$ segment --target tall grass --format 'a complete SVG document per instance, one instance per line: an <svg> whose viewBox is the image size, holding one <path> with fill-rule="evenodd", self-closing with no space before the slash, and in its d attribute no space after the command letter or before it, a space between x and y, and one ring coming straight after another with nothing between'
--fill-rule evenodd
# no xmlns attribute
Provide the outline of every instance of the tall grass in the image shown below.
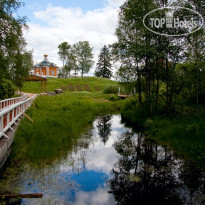
<svg viewBox="0 0 205 205"><path fill-rule="evenodd" d="M204 135L205 137L205 131L203 127L205 121L204 117L191 116L183 119L181 118L170 118L164 119L166 118L155 117L150 120L146 120L148 121L144 124L148 124L147 129L149 137L156 140L162 144L168 145L173 149L179 154L187 159L195 160L205 167L205 140Z"/></svg>
<svg viewBox="0 0 205 205"><path fill-rule="evenodd" d="M150 116L146 111L143 106L139 107L138 100L137 98L132 98L127 100L126 100L121 111L123 119L130 124L137 130L146 130L145 134L150 138L155 140L161 144L167 145L180 155L188 159L195 160L205 167L205 131L204 127L205 119L205 108L201 107L199 113L190 112L185 115L181 116L172 116L160 115Z"/></svg>
<svg viewBox="0 0 205 205"><path fill-rule="evenodd" d="M67 152L71 149L75 140L78 136L97 116L107 112L109 113L120 109L120 103L116 102L108 102L103 99L103 96L97 93L95 95L79 93L66 93L66 94L54 96L41 96L37 98L33 107L26 112L32 119L35 123L31 123L27 118L23 119L16 133L14 144L13 155L16 159L23 160L21 159L37 162L44 161L42 162L53 160L63 156L67 157Z"/></svg>

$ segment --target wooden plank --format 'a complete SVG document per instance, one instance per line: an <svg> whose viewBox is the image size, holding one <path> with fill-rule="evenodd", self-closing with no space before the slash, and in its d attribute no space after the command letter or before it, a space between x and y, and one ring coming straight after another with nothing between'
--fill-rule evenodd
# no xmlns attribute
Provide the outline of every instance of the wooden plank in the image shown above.
<svg viewBox="0 0 205 205"><path fill-rule="evenodd" d="M47 81L47 78L39 76L32 75L30 74L29 76L22 78L23 80L28 81Z"/></svg>
<svg viewBox="0 0 205 205"><path fill-rule="evenodd" d="M33 124L33 120L27 115L22 111L24 110L21 110L18 106L18 109L30 120Z"/></svg>
<svg viewBox="0 0 205 205"><path fill-rule="evenodd" d="M132 96L130 95L122 95L118 94L119 97L124 98L128 98Z"/></svg>
<svg viewBox="0 0 205 205"><path fill-rule="evenodd" d="M5 199L20 198L42 198L43 196L43 194L41 193L35 193L33 194L16 194L4 195L0 195L0 199Z"/></svg>

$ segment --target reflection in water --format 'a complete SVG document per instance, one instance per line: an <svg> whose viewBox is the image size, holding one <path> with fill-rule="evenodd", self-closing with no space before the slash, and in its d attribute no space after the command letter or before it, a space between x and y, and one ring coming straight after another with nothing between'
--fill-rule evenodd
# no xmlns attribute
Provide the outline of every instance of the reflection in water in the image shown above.
<svg viewBox="0 0 205 205"><path fill-rule="evenodd" d="M43 199L22 199L15 204L33 204L37 205L70 204L84 205L145 204L191 204L205 204L205 193L204 172L193 163L180 160L173 152L164 147L146 139L142 133L136 133L131 129L124 126L121 122L121 118L118 114L113 116L109 115L97 119L93 124L77 141L69 150L73 150L66 157L57 162L50 164L44 164L43 166L35 167L28 161L17 169L13 169L15 166L15 159L11 159L11 164L6 167L1 175L0 186L0 192L3 193L7 190L8 193L29 193L42 192L44 195Z"/></svg>
<svg viewBox="0 0 205 205"><path fill-rule="evenodd" d="M115 142L114 146L116 150L121 156L112 171L112 177L108 182L110 189L109 193L113 194L118 204L142 204L174 204L172 205L181 204L203 204L204 184L204 175L201 170L191 163L187 163L177 159L173 152L167 149L167 147L158 146L156 143L146 140L140 132L140 134L136 134L131 131L122 134L120 138Z"/></svg>
<svg viewBox="0 0 205 205"><path fill-rule="evenodd" d="M111 130L111 128L110 130L112 124L111 123L112 116L110 115L106 115L104 116L99 118L97 124L98 132L99 136L103 139L102 140L105 145L108 140Z"/></svg>

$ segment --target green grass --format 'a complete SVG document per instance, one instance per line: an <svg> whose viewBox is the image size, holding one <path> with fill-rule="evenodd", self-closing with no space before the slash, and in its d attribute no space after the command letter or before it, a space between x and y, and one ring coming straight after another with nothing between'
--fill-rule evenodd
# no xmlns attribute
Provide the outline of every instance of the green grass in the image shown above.
<svg viewBox="0 0 205 205"><path fill-rule="evenodd" d="M150 120L152 125L148 127L148 132L149 138L153 139L159 142L160 144L167 145L176 151L180 155L187 159L193 160L198 162L205 167L205 137L204 139L205 133L204 125L205 119L203 116L196 116L192 115L194 116L189 116L185 118L170 118L164 119L166 118L155 117Z"/></svg>
<svg viewBox="0 0 205 205"><path fill-rule="evenodd" d="M127 100L123 105L121 113L123 118L127 122L138 131L142 131L146 130L145 134L148 138L153 139L162 145L167 145L182 157L191 160L197 161L200 165L205 166L205 131L204 127L205 121L205 107L201 107L199 113L193 111L196 110L190 107L189 112L185 113L182 117L176 116L158 115L151 117L145 111L142 106L140 109L136 98L132 98Z"/></svg>
<svg viewBox="0 0 205 205"><path fill-rule="evenodd" d="M95 87L99 87L101 90L99 92L103 91L106 87L115 85L119 84L117 82L109 80L110 79L105 79L93 77L89 77L91 78L73 78L65 79L59 78L55 79L53 78L48 78L47 83L47 91L49 92L53 92L55 88L56 89L62 88L63 86L68 87L68 84L73 84L74 86L78 84L82 85L82 86L86 84L91 88L91 91L89 92L97 92L95 89ZM30 93L41 93L41 82L25 82L23 87L22 90L23 92ZM85 90L83 86L84 92Z"/></svg>
<svg viewBox="0 0 205 205"><path fill-rule="evenodd" d="M85 91L77 91L71 92L67 91L60 95L52 96L38 96L31 108L27 110L27 115L35 122L31 123L27 118L23 118L17 131L15 136L13 156L17 161L22 161L42 163L52 161L59 158L66 157L68 153L72 148L75 141L81 132L84 131L87 126L90 125L97 116L105 114L119 111L123 102L118 99L116 95L112 94L102 94L103 90L101 91L93 91L89 92ZM94 78L90 78L82 79L79 78L75 79L49 79L49 89L58 88L64 84L67 85L68 83L77 84L81 84L85 83L91 87L97 86L103 89L111 84L115 84L117 83L109 80ZM35 83L29 82L24 88L23 92L35 92Z"/></svg>

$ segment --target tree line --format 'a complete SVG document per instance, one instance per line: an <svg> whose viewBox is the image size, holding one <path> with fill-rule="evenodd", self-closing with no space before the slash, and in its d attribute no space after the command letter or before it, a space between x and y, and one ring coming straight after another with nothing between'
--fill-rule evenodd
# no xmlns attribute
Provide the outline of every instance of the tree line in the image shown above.
<svg viewBox="0 0 205 205"><path fill-rule="evenodd" d="M74 76L77 76L77 72L80 71L82 77L87 73L91 70L90 69L93 65L94 64L93 57L92 49L89 42L87 41L80 41L72 45L67 42L65 42L61 43L58 47L59 50L58 53L63 63L63 68L61 72L60 73L60 77L66 77L71 76L71 71L74 70Z"/></svg>
<svg viewBox="0 0 205 205"><path fill-rule="evenodd" d="M178 110L183 110L185 106L195 105L198 111L199 106L205 103L205 34L205 29L204 27L196 32L189 35L174 37L158 35L153 33L146 29L143 23L144 16L151 11L157 8L165 7L166 5L173 6L175 5L193 9L204 16L205 14L205 5L203 0L171 1L161 0L148 0L144 1L138 0L126 0L120 8L118 24L116 31L118 41L111 45L112 51L112 57L118 64L117 76L120 82L125 85L133 85L136 87L139 105L151 114L154 112L172 112ZM186 15L186 13L181 14Z"/></svg>
<svg viewBox="0 0 205 205"><path fill-rule="evenodd" d="M31 70L33 65L32 62L32 51L26 51L26 43L23 37L23 30L28 29L26 22L26 17L19 17L16 13L19 8L25 4L17 0L1 0L0 3L0 99L8 98L13 96L15 88L14 86L18 87L22 87L22 77L28 75L29 70Z"/></svg>
<svg viewBox="0 0 205 205"><path fill-rule="evenodd" d="M59 49L58 53L60 58L63 63L63 67L59 74L59 77L71 77L71 71L74 71L74 76L76 77L78 71L80 71L82 77L87 73L89 72L91 68L94 64L93 58L93 54L92 52L93 48L91 48L90 43L87 41L79 41L79 42L72 45L67 42L62 42L64 43L59 44L58 49ZM112 77L112 73L111 54L109 49L110 48L105 45L101 50L100 52L98 61L95 72L95 76L105 78L110 78Z"/></svg>

